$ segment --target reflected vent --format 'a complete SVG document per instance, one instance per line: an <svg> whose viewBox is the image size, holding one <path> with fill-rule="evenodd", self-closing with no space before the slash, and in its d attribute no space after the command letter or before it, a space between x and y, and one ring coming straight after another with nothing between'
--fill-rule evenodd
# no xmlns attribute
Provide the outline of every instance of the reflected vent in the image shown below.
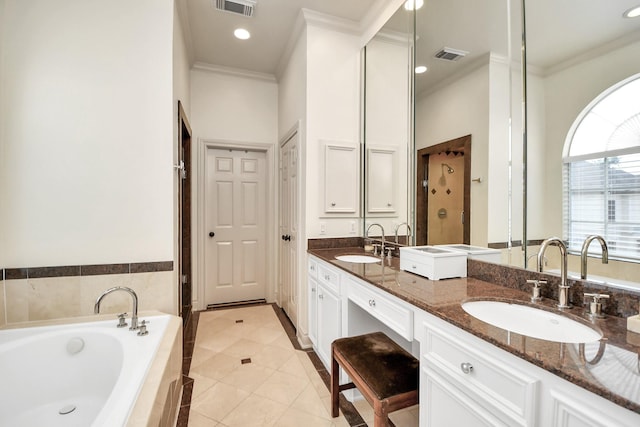
<svg viewBox="0 0 640 427"><path fill-rule="evenodd" d="M253 16L255 6L257 0L215 0L216 8L219 10L242 15L248 17Z"/></svg>
<svg viewBox="0 0 640 427"><path fill-rule="evenodd" d="M444 47L434 55L435 58L443 60L452 61L456 61L461 58L468 54L470 52Z"/></svg>

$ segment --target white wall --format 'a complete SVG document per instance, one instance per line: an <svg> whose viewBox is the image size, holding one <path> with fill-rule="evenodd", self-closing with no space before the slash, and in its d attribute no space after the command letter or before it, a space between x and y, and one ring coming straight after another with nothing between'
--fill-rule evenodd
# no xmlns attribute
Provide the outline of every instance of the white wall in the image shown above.
<svg viewBox="0 0 640 427"><path fill-rule="evenodd" d="M277 139L278 88L274 78L268 79L253 78L213 71L201 68L194 68L191 72L191 126L196 138L202 138L246 142L275 144Z"/></svg>
<svg viewBox="0 0 640 427"><path fill-rule="evenodd" d="M487 203L488 189L492 183L488 175L489 119L489 65L484 65L463 76L454 82L426 96L417 93L416 106L416 146L417 150L470 134L472 135L471 150L471 178L483 177L483 183L472 183L471 190L471 244L484 246L488 243L487 225L489 220Z"/></svg>
<svg viewBox="0 0 640 427"><path fill-rule="evenodd" d="M360 39L358 35L338 31L308 22L307 29L307 74L306 165L306 230L307 238L359 235L360 227L356 226L356 232L352 233L351 223L358 220L360 210L347 219L342 215L329 215L324 213L323 207L324 175L319 160L323 155L322 141L337 141L359 145L360 109ZM320 231L323 223L326 230L324 234Z"/></svg>
<svg viewBox="0 0 640 427"><path fill-rule="evenodd" d="M278 141L282 142L282 140L289 131L301 120L303 127L306 122L307 84L307 58L306 41L306 27L299 36L295 43L287 62L278 78Z"/></svg>
<svg viewBox="0 0 640 427"><path fill-rule="evenodd" d="M2 138L4 149L0 182L3 208L2 239L5 246L4 267L93 264L173 260L173 157L172 60L173 4L172 0L114 0L107 2L96 0L32 0L28 1L6 0L2 25L3 35L2 103L4 122Z"/></svg>

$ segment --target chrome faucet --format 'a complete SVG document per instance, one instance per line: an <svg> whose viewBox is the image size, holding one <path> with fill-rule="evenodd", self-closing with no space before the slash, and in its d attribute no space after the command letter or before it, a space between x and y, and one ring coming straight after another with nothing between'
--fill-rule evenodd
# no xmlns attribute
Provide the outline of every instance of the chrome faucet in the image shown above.
<svg viewBox="0 0 640 427"><path fill-rule="evenodd" d="M398 244L398 232L400 228L402 225L406 225L407 231L407 237L411 236L411 229L410 225L406 222L401 222L403 223L398 224L395 229L395 243Z"/></svg>
<svg viewBox="0 0 640 427"><path fill-rule="evenodd" d="M127 287L112 287L103 292L97 299L94 308L94 314L99 314L100 306L102 299L107 295L113 292L121 290L126 292L130 294L132 298L133 302L133 307L130 330L134 330L138 329L138 298L135 292L131 289Z"/></svg>
<svg viewBox="0 0 640 427"><path fill-rule="evenodd" d="M537 256L537 267L539 272L543 272L544 256L546 249L550 246L558 246L560 251L561 259L561 283L559 286L558 308L561 309L569 308L568 299L568 293L569 287L567 279L567 251L565 243L559 237L552 237L543 241Z"/></svg>
<svg viewBox="0 0 640 427"><path fill-rule="evenodd" d="M587 264L588 250L589 246L593 240L598 240L601 246L602 250L602 263L607 265L608 261L608 247L606 242L604 238L598 235L589 235L585 240L582 247L581 252L581 279L587 279Z"/></svg>
<svg viewBox="0 0 640 427"><path fill-rule="evenodd" d="M382 256L384 256L385 250L385 240L384 229L382 225L378 223L371 223L367 228L365 234L365 238L369 238L369 231L371 227L376 226L380 227L381 231L381 252Z"/></svg>

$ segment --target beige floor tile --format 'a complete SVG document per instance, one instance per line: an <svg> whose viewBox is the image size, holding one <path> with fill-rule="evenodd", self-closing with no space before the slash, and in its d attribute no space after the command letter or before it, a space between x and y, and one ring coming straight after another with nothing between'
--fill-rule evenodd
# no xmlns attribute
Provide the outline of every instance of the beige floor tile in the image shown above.
<svg viewBox="0 0 640 427"><path fill-rule="evenodd" d="M292 408L288 408L277 422L277 427L299 427L303 426L308 427L331 427L334 425L333 421L318 417L303 411ZM349 427L347 422L347 427Z"/></svg>
<svg viewBox="0 0 640 427"><path fill-rule="evenodd" d="M212 350L195 344L190 367L190 368L194 367L206 361L217 354L218 352Z"/></svg>
<svg viewBox="0 0 640 427"><path fill-rule="evenodd" d="M252 363L242 364L234 370L220 379L221 382L237 387L249 392L252 392L262 385L275 371L273 369L265 367Z"/></svg>
<svg viewBox="0 0 640 427"><path fill-rule="evenodd" d="M233 410L242 402L249 397L250 393L232 386L222 383L217 383L192 401L191 409L207 417L219 422Z"/></svg>
<svg viewBox="0 0 640 427"><path fill-rule="evenodd" d="M310 380L277 371L276 371L259 387L253 392L257 395L271 399L282 404L289 405L294 402L309 383Z"/></svg>
<svg viewBox="0 0 640 427"><path fill-rule="evenodd" d="M326 397L330 395L330 392L323 380L320 378L319 374L315 373L313 374L309 374L309 378L317 393L321 398Z"/></svg>
<svg viewBox="0 0 640 427"><path fill-rule="evenodd" d="M282 366L278 369L279 371L294 375L303 378L308 378L310 377L301 362L299 358L298 353L304 353L300 351L296 351L292 353ZM314 376L319 376L316 372ZM303 356L307 357L306 354Z"/></svg>
<svg viewBox="0 0 640 427"><path fill-rule="evenodd" d="M411 408L406 408L389 414L389 417L393 422L396 426L409 427L418 427L419 425L418 419L411 410L412 406Z"/></svg>
<svg viewBox="0 0 640 427"><path fill-rule="evenodd" d="M190 368L190 373L198 374L215 380L219 380L223 377L234 371L241 363L239 358L230 356L223 353L219 353L196 366Z"/></svg>
<svg viewBox="0 0 640 427"><path fill-rule="evenodd" d="M188 427L218 427L220 423L207 417L192 409L189 414Z"/></svg>
<svg viewBox="0 0 640 427"><path fill-rule="evenodd" d="M194 381L193 386L192 396L192 400L199 396L207 390L217 383L217 381L208 377L191 372L189 375Z"/></svg>
<svg viewBox="0 0 640 427"><path fill-rule="evenodd" d="M263 344L271 344L278 339L283 338L287 338L286 334L283 329L279 330L273 328L259 327L249 331L245 337L250 340Z"/></svg>
<svg viewBox="0 0 640 427"><path fill-rule="evenodd" d="M342 414L338 417L332 419L332 426L335 427L350 427L349 423L343 415ZM402 426L395 426L398 427L404 427Z"/></svg>
<svg viewBox="0 0 640 427"><path fill-rule="evenodd" d="M268 427L276 425L277 421L287 409L287 406L265 398L255 395L251 395L241 403L222 420L223 424L230 427Z"/></svg>
<svg viewBox="0 0 640 427"><path fill-rule="evenodd" d="M296 351L292 349L285 349L281 347L269 345L264 345L260 351L259 351L251 357L254 363L273 369L278 369L284 365L287 361Z"/></svg>
<svg viewBox="0 0 640 427"><path fill-rule="evenodd" d="M249 358L256 354L257 352L261 351L264 346L256 342L241 338L241 339L236 342L225 349L222 353L227 355L236 357L241 359L245 358Z"/></svg>
<svg viewBox="0 0 640 427"><path fill-rule="evenodd" d="M221 352L237 342L242 338L240 336L222 331L211 332L205 330L201 336L199 330L196 339L196 347L207 349L216 352Z"/></svg>
<svg viewBox="0 0 640 427"><path fill-rule="evenodd" d="M277 346L288 349L292 349L294 348L289 337L284 334L282 334L284 335L278 338L270 344Z"/></svg>
<svg viewBox="0 0 640 427"><path fill-rule="evenodd" d="M308 413L321 418L327 419L331 419L330 413L326 408L312 384L309 384L295 401L291 405L291 407Z"/></svg>

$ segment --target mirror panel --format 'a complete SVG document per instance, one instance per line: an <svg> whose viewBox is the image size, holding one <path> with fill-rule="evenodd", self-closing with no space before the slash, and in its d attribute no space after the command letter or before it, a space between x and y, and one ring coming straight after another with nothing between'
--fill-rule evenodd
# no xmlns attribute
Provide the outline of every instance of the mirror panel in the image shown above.
<svg viewBox="0 0 640 427"><path fill-rule="evenodd" d="M566 237L563 228L563 152L569 132L584 110L594 99L617 83L640 72L640 18L623 18L623 12L638 4L637 0L618 0L614 3L595 0L537 0L526 2L527 99L528 185L527 233L532 245L528 252L535 255L540 240L554 235ZM637 263L610 261L609 265L602 265L599 258L590 258L588 271L597 275L638 281L640 270ZM569 261L571 271L580 271L579 258L573 255ZM558 268L557 255L550 251L549 268ZM534 268L534 263L530 262L529 268Z"/></svg>
<svg viewBox="0 0 640 427"><path fill-rule="evenodd" d="M371 223L378 223L382 225L387 236L393 236L397 228L402 242L406 242L407 229L404 225L398 230L400 224L411 223L410 212L410 173L412 139L411 134L411 114L412 108L411 69L414 32L413 27L413 13L401 6L385 25L365 47L364 142L363 146L364 170L364 190L363 205L365 232Z"/></svg>

